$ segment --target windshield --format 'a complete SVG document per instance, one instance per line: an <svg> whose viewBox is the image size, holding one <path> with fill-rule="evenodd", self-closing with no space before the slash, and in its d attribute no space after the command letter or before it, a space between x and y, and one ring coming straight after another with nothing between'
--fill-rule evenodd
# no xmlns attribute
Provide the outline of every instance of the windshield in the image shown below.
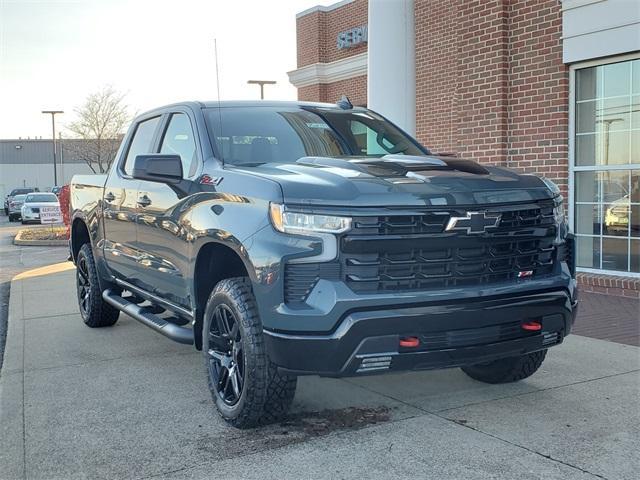
<svg viewBox="0 0 640 480"><path fill-rule="evenodd" d="M379 157L388 154L425 155L429 152L397 128L373 112L364 109L342 110L335 108L305 107L227 107L205 109L208 128L225 163L239 165L271 163L292 163L305 156L343 157L358 156Z"/></svg>
<svg viewBox="0 0 640 480"><path fill-rule="evenodd" d="M10 196L13 196L21 194L26 194L31 192L34 190L31 188L23 188L19 189L15 189L11 191Z"/></svg>
<svg viewBox="0 0 640 480"><path fill-rule="evenodd" d="M45 193L41 194L31 194L26 197L25 203L54 202L59 202L55 194Z"/></svg>
<svg viewBox="0 0 640 480"><path fill-rule="evenodd" d="M13 196L13 201L16 202L23 202L27 195L21 194Z"/></svg>

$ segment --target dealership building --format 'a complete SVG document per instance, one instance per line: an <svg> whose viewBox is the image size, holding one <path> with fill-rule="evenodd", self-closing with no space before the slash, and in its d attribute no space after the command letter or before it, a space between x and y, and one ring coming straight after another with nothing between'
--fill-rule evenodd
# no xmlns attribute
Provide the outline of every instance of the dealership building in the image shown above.
<svg viewBox="0 0 640 480"><path fill-rule="evenodd" d="M334 103L344 94L356 105L363 105L382 113L435 152L448 152L483 163L499 165L548 177L558 184L565 198L569 220L577 237L576 257L582 289L638 297L640 286L640 0L344 0L329 6L318 6L297 14L297 69L288 73L291 83L298 88L298 99Z"/></svg>

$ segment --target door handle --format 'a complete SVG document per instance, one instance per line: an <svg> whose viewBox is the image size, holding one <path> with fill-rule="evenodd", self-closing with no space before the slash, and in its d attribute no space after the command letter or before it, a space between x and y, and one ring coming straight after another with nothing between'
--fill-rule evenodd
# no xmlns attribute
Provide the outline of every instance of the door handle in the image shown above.
<svg viewBox="0 0 640 480"><path fill-rule="evenodd" d="M115 196L112 192L108 192L104 197L104 200L108 202L109 203L114 201L115 200Z"/></svg>
<svg viewBox="0 0 640 480"><path fill-rule="evenodd" d="M137 201L138 205L145 207L151 204L152 202L150 198L146 195L142 195Z"/></svg>

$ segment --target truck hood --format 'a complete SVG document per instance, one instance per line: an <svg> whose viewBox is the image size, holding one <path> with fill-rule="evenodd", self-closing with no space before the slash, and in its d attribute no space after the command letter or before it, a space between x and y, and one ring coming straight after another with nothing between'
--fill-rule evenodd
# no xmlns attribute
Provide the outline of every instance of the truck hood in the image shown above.
<svg viewBox="0 0 640 480"><path fill-rule="evenodd" d="M553 194L540 178L530 175L522 175L501 167L483 166L473 161L438 155L422 156L388 155L380 158L362 157L336 158L332 157L304 157L293 163L272 163L249 166L236 166L231 168L267 178L281 184L285 204L329 206L427 206L450 205L484 205L498 203L524 202L552 198Z"/></svg>

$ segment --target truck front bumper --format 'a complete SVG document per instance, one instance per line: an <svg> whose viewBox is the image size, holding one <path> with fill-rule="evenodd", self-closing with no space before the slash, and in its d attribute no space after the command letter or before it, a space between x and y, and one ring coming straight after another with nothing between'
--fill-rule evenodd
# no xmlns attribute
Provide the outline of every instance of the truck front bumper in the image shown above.
<svg viewBox="0 0 640 480"><path fill-rule="evenodd" d="M294 334L265 329L265 341L271 360L283 371L295 374L315 374L338 377L402 370L417 370L456 367L487 362L501 358L518 356L551 347L560 343L570 331L576 316L577 304L565 289L512 296L442 302L415 305L387 306L383 308L353 310L344 315L334 332L324 335ZM406 339L418 340L418 346L406 346ZM525 328L532 323L539 324L539 331Z"/></svg>

